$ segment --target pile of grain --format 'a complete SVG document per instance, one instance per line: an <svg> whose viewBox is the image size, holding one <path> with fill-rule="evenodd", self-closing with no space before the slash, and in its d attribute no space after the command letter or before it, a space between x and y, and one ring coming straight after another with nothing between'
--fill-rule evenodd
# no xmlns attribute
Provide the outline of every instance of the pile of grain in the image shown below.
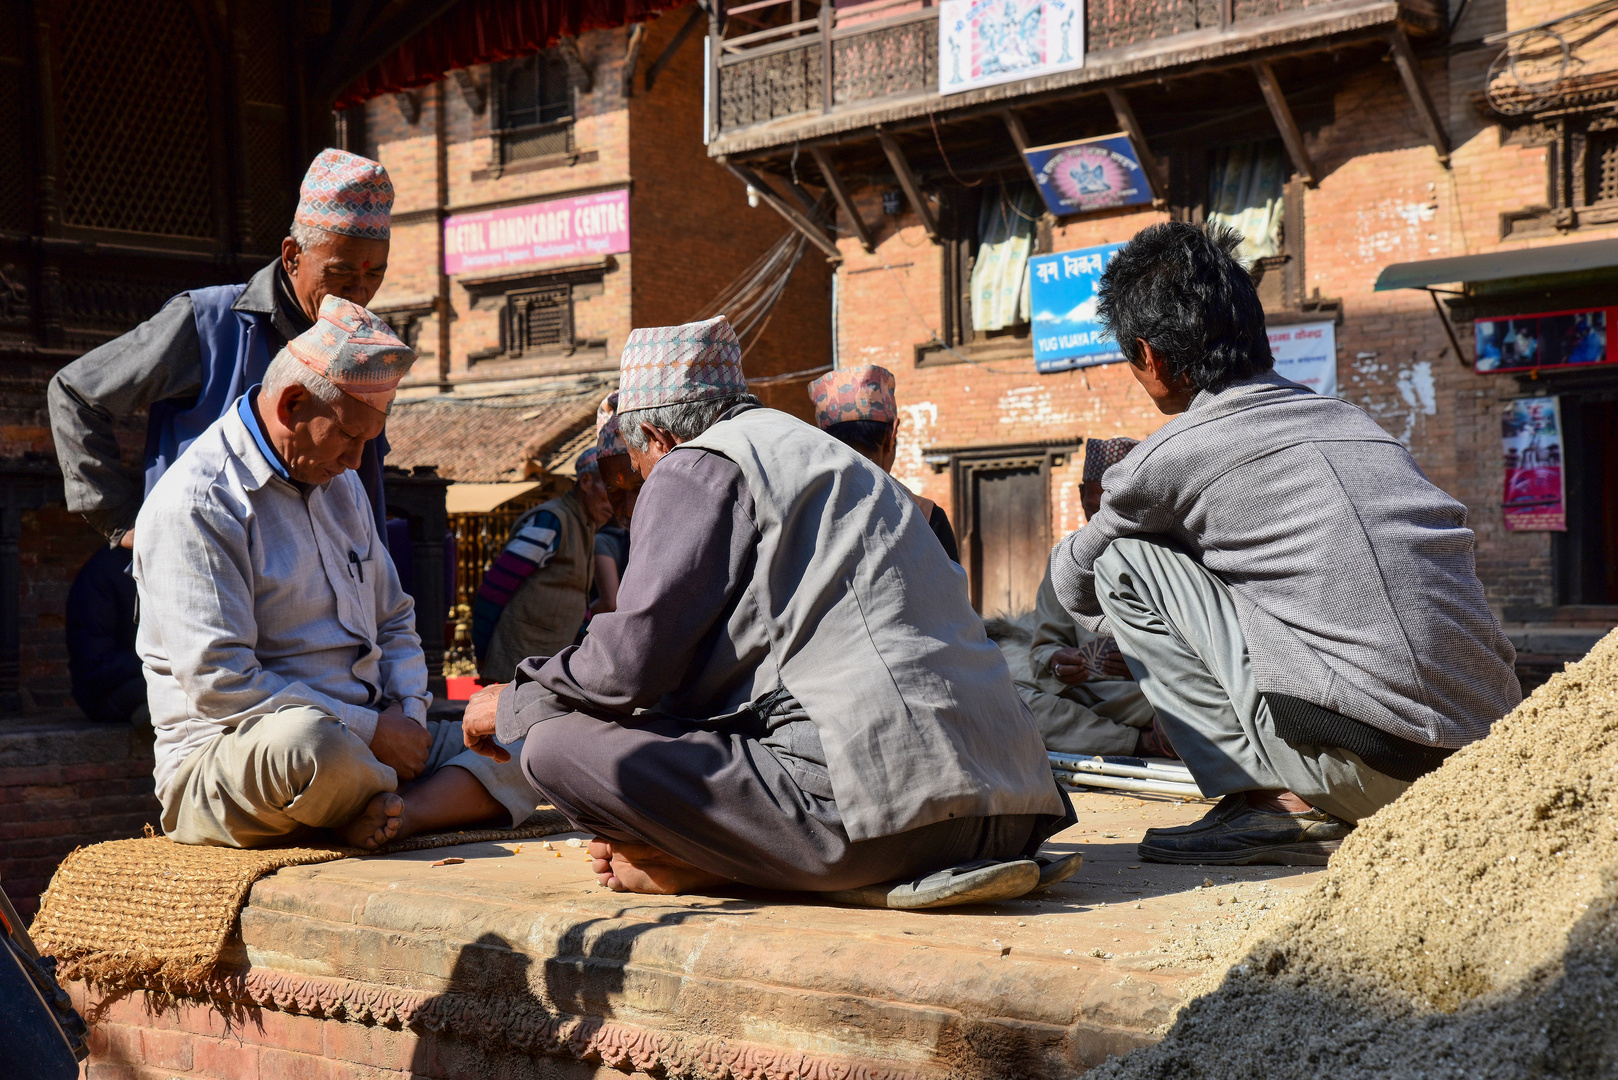
<svg viewBox="0 0 1618 1080"><path fill-rule="evenodd" d="M1618 637L1617 630L1494 726L1489 737L1458 753L1385 810L1360 824L1316 887L1284 905L1278 919L1249 935L1212 991L1184 1008L1162 1042L1096 1069L1096 1080L1299 1078L1587 1078L1618 1075Z"/></svg>

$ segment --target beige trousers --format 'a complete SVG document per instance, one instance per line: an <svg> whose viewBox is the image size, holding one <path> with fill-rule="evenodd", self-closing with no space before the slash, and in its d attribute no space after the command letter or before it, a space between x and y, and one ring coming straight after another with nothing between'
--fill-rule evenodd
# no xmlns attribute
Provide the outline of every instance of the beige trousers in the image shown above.
<svg viewBox="0 0 1618 1080"><path fill-rule="evenodd" d="M179 843L251 848L300 837L316 829L338 827L353 819L376 794L398 790L396 771L377 760L367 744L336 719L314 708L293 706L250 719L194 751L182 764L163 802L162 822L165 833ZM459 721L428 721L434 741L421 779L450 764L466 769L510 812L513 828L530 817L539 799L520 768L521 743L512 745L512 761L501 765L464 748Z"/></svg>

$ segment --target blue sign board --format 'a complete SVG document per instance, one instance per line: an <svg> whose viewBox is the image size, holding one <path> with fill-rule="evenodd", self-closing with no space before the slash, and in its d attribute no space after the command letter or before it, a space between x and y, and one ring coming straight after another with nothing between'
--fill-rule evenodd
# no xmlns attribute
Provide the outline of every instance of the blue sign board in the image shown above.
<svg viewBox="0 0 1618 1080"><path fill-rule="evenodd" d="M1031 304L1035 361L1038 372L1049 373L1121 361L1124 357L1116 343L1098 321L1096 291L1106 265L1123 244L1118 243L1030 258Z"/></svg>
<svg viewBox="0 0 1618 1080"><path fill-rule="evenodd" d="M1069 143L1028 149L1026 157L1045 203L1054 215L1063 216L1144 204L1152 201L1152 191L1128 134L1119 133Z"/></svg>

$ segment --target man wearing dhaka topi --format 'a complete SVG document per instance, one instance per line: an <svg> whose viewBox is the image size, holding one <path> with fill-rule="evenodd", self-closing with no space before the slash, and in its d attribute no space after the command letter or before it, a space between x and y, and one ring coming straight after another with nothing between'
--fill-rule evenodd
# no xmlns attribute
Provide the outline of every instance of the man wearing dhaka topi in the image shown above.
<svg viewBox="0 0 1618 1080"><path fill-rule="evenodd" d="M136 518L133 567L142 614L137 638L156 738L154 773L165 832L178 842L256 848L328 828L347 844L372 849L404 836L497 818L520 825L537 803L518 767L497 764L465 749L459 723L427 722L427 671L410 599L401 588L356 469L368 443L381 432L398 384L415 360L414 353L367 309L328 295L312 328L288 341L256 384L199 435L157 482Z"/></svg>
<svg viewBox="0 0 1618 1080"><path fill-rule="evenodd" d="M596 615L583 644L518 664L512 683L485 688L469 703L464 729L468 744L498 759L516 758L539 795L595 837L590 849L601 884L616 890L659 893L708 891L740 885L829 893L838 901L911 908L1006 899L1072 873L1078 857L1041 862L1036 851L1073 813L1054 782L1038 731L968 600L966 586L908 492L868 458L814 427L762 405L747 392L736 335L723 319L632 332L623 350L616 420L634 469L643 479L631 521L631 551L614 610Z"/></svg>

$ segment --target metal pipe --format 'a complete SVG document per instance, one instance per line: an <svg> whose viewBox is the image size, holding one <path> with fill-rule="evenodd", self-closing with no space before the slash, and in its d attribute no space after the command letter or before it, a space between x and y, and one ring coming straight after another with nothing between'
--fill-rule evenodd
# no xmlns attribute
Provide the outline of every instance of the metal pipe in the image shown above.
<svg viewBox="0 0 1618 1080"><path fill-rule="evenodd" d="M1111 776L1100 774L1078 774L1059 771L1055 774L1058 782L1069 788L1086 787L1109 789L1137 793L1163 795L1187 799L1204 799L1203 794L1194 785L1173 783L1166 781L1153 781Z"/></svg>
<svg viewBox="0 0 1618 1080"><path fill-rule="evenodd" d="M1136 778L1163 780L1181 783L1195 783L1189 770L1184 766L1151 764L1142 766L1133 766L1097 758L1087 758L1051 753L1048 757L1054 768Z"/></svg>

